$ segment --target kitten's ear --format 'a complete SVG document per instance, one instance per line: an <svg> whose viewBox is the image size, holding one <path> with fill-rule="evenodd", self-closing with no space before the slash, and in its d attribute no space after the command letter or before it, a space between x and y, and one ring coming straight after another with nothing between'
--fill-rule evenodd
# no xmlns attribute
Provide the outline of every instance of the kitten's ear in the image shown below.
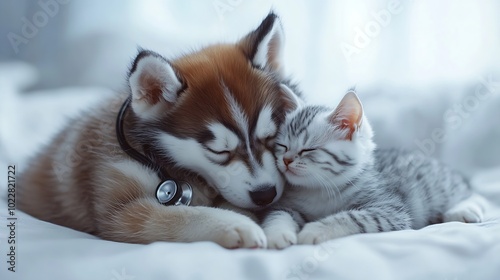
<svg viewBox="0 0 500 280"><path fill-rule="evenodd" d="M344 140L352 140L352 136L357 129L361 126L363 115L363 110L361 102L357 96L354 91L349 91L343 98L333 113L328 116L328 121L335 126L341 130L343 130L346 132Z"/></svg>
<svg viewBox="0 0 500 280"><path fill-rule="evenodd" d="M284 95L285 101L285 112L289 113L298 109L302 108L304 105L304 103L302 99L286 85L281 83L280 87L281 91Z"/></svg>
<svg viewBox="0 0 500 280"><path fill-rule="evenodd" d="M277 74L281 77L283 76L282 55L283 41L284 37L281 23L277 15L272 12L270 12L266 18L262 22L259 27L245 36L238 44L241 47L248 58L254 66Z"/></svg>
<svg viewBox="0 0 500 280"><path fill-rule="evenodd" d="M135 59L132 67L130 71L128 80L132 95L132 108L137 115L147 118L154 117L156 109L160 103L168 105L174 105L178 96L178 92L183 88L183 84L170 64L163 56L151 51L141 50Z"/></svg>

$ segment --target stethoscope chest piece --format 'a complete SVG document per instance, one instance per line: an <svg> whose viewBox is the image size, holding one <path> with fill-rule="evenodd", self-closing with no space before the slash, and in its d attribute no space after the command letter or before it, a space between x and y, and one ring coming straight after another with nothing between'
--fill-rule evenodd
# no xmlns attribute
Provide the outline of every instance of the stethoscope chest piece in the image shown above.
<svg viewBox="0 0 500 280"><path fill-rule="evenodd" d="M193 193L192 187L186 182L179 182L180 186L179 189L177 183L173 180L168 180L161 182L158 186L156 190L156 197L159 203L166 205L189 205L192 199ZM176 202L172 201L173 199L178 198ZM182 193L177 194L178 190Z"/></svg>

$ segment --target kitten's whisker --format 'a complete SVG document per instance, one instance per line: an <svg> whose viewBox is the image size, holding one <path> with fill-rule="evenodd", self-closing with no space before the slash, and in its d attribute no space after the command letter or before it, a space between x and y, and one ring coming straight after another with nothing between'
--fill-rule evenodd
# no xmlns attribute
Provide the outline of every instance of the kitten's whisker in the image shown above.
<svg viewBox="0 0 500 280"><path fill-rule="evenodd" d="M327 176L318 174L319 180L320 181L324 182L323 185L323 187L327 189L332 195L333 193L333 198L336 199L337 197L336 193L340 194L339 195L340 201L343 201L342 193L341 192L337 185L335 183L333 179L329 179Z"/></svg>
<svg viewBox="0 0 500 280"><path fill-rule="evenodd" d="M313 174L315 180L318 181L321 187L323 194L323 191L326 191L327 196L331 199L333 194L333 200L334 199L336 199L336 195L334 192L332 193L332 191L330 187L329 186L328 181L319 174Z"/></svg>
<svg viewBox="0 0 500 280"><path fill-rule="evenodd" d="M344 200L342 194L340 190L333 180L331 182L339 194L340 200L343 204Z"/></svg>
<svg viewBox="0 0 500 280"><path fill-rule="evenodd" d="M315 180L319 182L322 192L323 195L323 192L327 192L326 193L329 198L331 195L328 188L326 187L326 183L324 181L318 174L314 174L314 176Z"/></svg>
<svg viewBox="0 0 500 280"><path fill-rule="evenodd" d="M356 188L356 189L360 191L362 189L360 188L355 184L347 177L342 173L341 174L346 180L347 178L347 180L351 185L352 186Z"/></svg>
<svg viewBox="0 0 500 280"><path fill-rule="evenodd" d="M323 185L322 183L321 186L321 194L323 195L325 192L327 196L330 197L330 194L327 187L326 189ZM318 180L320 179L315 179Z"/></svg>

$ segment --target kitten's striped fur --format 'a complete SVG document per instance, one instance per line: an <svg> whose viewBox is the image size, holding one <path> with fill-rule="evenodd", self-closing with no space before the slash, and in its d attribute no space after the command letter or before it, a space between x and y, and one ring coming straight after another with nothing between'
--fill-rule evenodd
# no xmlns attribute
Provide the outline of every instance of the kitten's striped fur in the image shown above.
<svg viewBox="0 0 500 280"><path fill-rule="evenodd" d="M482 210L480 198L472 193L470 186L464 177L433 159L425 157L418 153L393 150L375 150L375 145L372 141L373 133L367 120L363 115L362 107L355 93L351 90L334 110L321 106L306 106L290 115L277 138L277 165L286 178L288 183L282 198L264 218L263 227L268 239L268 246L272 248L283 248L295 243L314 244L335 238L360 233L371 233L420 228L433 223L456 220L466 222L480 222L482 218Z"/></svg>

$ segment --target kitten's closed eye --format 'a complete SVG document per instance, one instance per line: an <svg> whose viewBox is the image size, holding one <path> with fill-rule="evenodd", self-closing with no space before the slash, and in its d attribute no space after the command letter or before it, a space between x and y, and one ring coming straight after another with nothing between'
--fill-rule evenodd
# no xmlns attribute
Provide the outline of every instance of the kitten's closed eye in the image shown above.
<svg viewBox="0 0 500 280"><path fill-rule="evenodd" d="M317 149L315 148L310 148L308 149L303 149L298 153L301 157L303 153L315 151Z"/></svg>
<svg viewBox="0 0 500 280"><path fill-rule="evenodd" d="M284 150L284 152L286 152L288 151L288 147L285 145L278 143L276 143L277 151ZM310 148L306 149L303 149L298 152L298 155L301 156L302 156L303 153L311 152L316 150L316 148Z"/></svg>
<svg viewBox="0 0 500 280"><path fill-rule="evenodd" d="M288 151L288 147L287 146L280 143L276 143L276 151L279 152L286 152Z"/></svg>

